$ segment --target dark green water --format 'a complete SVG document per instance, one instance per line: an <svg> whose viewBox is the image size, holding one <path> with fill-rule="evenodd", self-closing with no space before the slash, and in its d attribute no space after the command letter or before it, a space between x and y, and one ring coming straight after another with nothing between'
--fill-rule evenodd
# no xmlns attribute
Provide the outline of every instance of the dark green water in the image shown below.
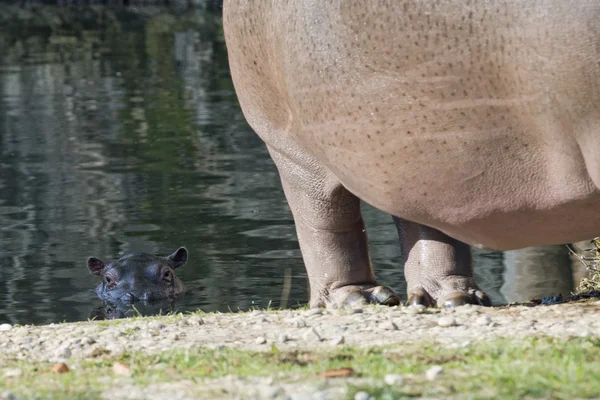
<svg viewBox="0 0 600 400"><path fill-rule="evenodd" d="M292 289L284 305L293 306L307 302L307 282L290 213L280 187L277 172L261 141L254 135L241 114L229 76L219 14L203 10L177 17L163 13L147 16L117 15L100 23L84 22L70 30L64 26L38 30L21 25L22 29L0 29L0 193L0 323L45 323L88 319L91 309L101 304L93 291L99 280L89 274L85 262L90 255L109 260L134 251L168 254L183 245L190 250L190 262L178 273L189 290L177 305L177 310L233 310L280 305L285 279L291 277ZM476 253L478 279L496 303L568 291L572 284L568 260L563 249L554 247L522 253ZM378 278L404 295L405 290L395 231L390 217L366 206L365 212Z"/></svg>

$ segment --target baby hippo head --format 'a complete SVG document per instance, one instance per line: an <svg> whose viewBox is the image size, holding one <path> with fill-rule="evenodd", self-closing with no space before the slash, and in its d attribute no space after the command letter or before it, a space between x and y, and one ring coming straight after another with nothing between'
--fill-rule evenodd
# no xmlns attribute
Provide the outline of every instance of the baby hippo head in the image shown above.
<svg viewBox="0 0 600 400"><path fill-rule="evenodd" d="M166 257L162 257L144 253L133 253L125 255L119 259L107 264L98 258L90 257L87 262L88 267L91 273L102 277L102 282L96 289L96 293L101 299L114 302L119 301L129 305L138 301L149 302L176 297L185 291L183 283L175 274L174 270L185 265L189 254L184 247L181 247L172 254Z"/></svg>

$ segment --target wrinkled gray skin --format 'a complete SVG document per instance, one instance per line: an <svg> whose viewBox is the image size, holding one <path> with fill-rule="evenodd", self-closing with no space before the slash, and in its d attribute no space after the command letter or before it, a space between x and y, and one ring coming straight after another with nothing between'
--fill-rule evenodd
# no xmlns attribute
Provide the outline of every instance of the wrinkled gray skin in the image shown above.
<svg viewBox="0 0 600 400"><path fill-rule="evenodd" d="M98 258L90 257L87 262L90 272L101 277L102 281L96 289L97 296L106 301L116 304L129 305L139 301L150 302L173 298L184 293L185 289L183 283L175 274L174 270L184 265L187 261L188 251L182 247L167 257L161 257L145 253L134 253L128 254L113 262L106 264Z"/></svg>
<svg viewBox="0 0 600 400"><path fill-rule="evenodd" d="M567 1L563 0L458 0L420 1L296 0L283 2L226 0L222 11L231 72L239 100L248 122L265 142L280 174L282 185L295 220L298 237L311 285L311 306L337 306L362 300L396 305L400 299L376 281L368 251L366 234L359 206L359 198L396 217L410 302L439 306L490 302L474 282L469 245L504 250L585 240L600 234L600 3L596 0Z"/></svg>

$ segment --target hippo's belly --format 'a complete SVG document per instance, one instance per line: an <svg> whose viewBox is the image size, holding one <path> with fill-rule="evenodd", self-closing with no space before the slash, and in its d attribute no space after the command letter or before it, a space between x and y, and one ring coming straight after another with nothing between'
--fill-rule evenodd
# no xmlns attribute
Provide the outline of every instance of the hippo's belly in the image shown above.
<svg viewBox="0 0 600 400"><path fill-rule="evenodd" d="M379 130L380 142L370 147L371 140L362 141L360 136L353 137L357 147L348 144L347 140L334 142L327 146L316 146L312 149L318 156L349 190L368 203L393 215L437 228L454 237L471 244L497 249L509 249L532 245L566 243L576 238L587 239L600 233L600 193L588 173L585 160L577 143L567 136L546 141L538 140L521 132L520 137L502 132L497 133L470 131L441 136L429 135L407 140L395 131Z"/></svg>
<svg viewBox="0 0 600 400"><path fill-rule="evenodd" d="M557 105L573 103L567 96L552 101L543 95L528 95L524 93L501 97L472 89L473 99L441 101L446 86L434 82L412 84L387 82L388 93L383 97L371 88L358 86L353 89L361 92L360 101L347 101L358 96L345 93L346 106L340 108L339 97L313 96L313 112L299 114L293 121L286 140L298 142L332 172L351 192L372 205L393 215L434 227L466 243L497 249L509 249L540 244L554 244L589 238L600 234L600 193L597 186L600 175L600 139L600 121L594 113L575 118L576 111ZM403 100L417 92L426 92L430 95L418 105ZM592 99L600 106L600 97Z"/></svg>

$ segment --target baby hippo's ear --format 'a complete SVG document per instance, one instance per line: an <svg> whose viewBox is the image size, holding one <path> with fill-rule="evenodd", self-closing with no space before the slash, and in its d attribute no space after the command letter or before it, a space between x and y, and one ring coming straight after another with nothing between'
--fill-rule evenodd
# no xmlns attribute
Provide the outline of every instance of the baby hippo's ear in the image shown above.
<svg viewBox="0 0 600 400"><path fill-rule="evenodd" d="M186 264L188 256L188 252L186 248L185 247L181 247L178 249L173 253L167 257L167 260L171 266L171 267L175 269L182 266Z"/></svg>
<svg viewBox="0 0 600 400"><path fill-rule="evenodd" d="M105 263L101 260L97 258L93 257L89 257L87 261L88 268L92 274L101 276L104 273Z"/></svg>

